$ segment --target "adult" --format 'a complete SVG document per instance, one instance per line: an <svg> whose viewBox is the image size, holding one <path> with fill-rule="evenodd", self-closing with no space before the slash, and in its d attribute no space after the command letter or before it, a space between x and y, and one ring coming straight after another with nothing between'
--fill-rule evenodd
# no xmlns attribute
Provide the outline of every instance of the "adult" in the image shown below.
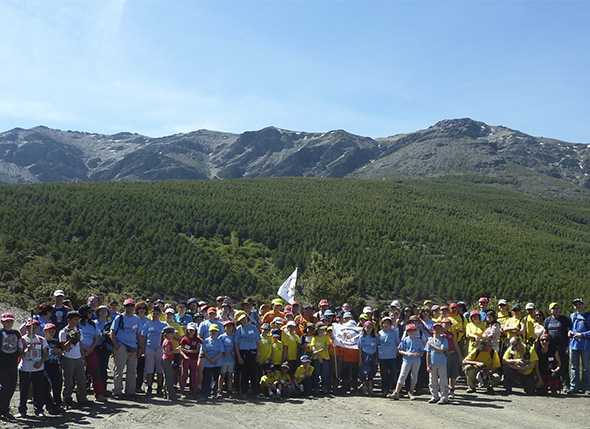
<svg viewBox="0 0 590 429"><path fill-rule="evenodd" d="M135 314L135 301L131 298L127 298L124 302L124 313L116 315L112 323L110 336L113 346L114 362L113 397L118 398L123 398L123 377L125 374L125 396L131 399L135 399L137 380L137 360L140 342L140 330L141 324L139 319Z"/></svg>
<svg viewBox="0 0 590 429"><path fill-rule="evenodd" d="M527 346L520 337L512 337L508 347L503 356L503 366L505 393L510 395L515 382L519 382L522 386L526 394L530 395L534 393L537 382L541 382L541 380L537 380L537 373L535 369L538 361L538 357L534 346Z"/></svg>
<svg viewBox="0 0 590 429"><path fill-rule="evenodd" d="M105 401L106 386L100 373L100 362L96 348L98 341L99 334L95 322L91 319L92 315L92 311L89 305L82 305L78 310L80 317L79 327L80 333L80 341L81 353L85 360L86 372L91 379L94 392L97 401Z"/></svg>
<svg viewBox="0 0 590 429"><path fill-rule="evenodd" d="M478 382L486 389L488 393L493 393L493 382L496 372L501 366L499 355L491 346L490 342L486 340L480 340L477 344L475 349L468 354L463 361L465 375L468 387L467 393L475 393Z"/></svg>
<svg viewBox="0 0 590 429"><path fill-rule="evenodd" d="M96 309L96 318L95 323L98 336L95 349L98 357L98 374L104 386L106 387L108 379L108 372L109 360L113 350L110 335L111 320L109 320L109 313L107 305L99 305Z"/></svg>
<svg viewBox="0 0 590 429"><path fill-rule="evenodd" d="M399 331L397 327L393 325L392 319L388 317L381 318L381 329L378 333L378 353L379 365L382 383L382 391L385 396L393 392L398 374L398 366L396 365L398 357L398 348L400 341Z"/></svg>
<svg viewBox="0 0 590 429"><path fill-rule="evenodd" d="M145 347L144 349L145 340L142 336L141 332L142 333L145 327L149 322L147 315L148 311L148 304L144 301L140 301L135 304L135 313L138 318L140 323L138 330L140 341L138 349L137 362L137 380L135 389L136 393L143 393L142 387L144 380L145 358Z"/></svg>
<svg viewBox="0 0 590 429"><path fill-rule="evenodd" d="M65 298L65 294L63 290L59 289L53 292L54 301L52 314L51 321L56 327L58 331L59 331L65 327L67 323L67 314L72 309L68 307L64 304Z"/></svg>
<svg viewBox="0 0 590 429"><path fill-rule="evenodd" d="M511 317L507 319L503 327L503 331L508 341L512 338L517 337L521 337L523 333L522 317L521 308L518 304L514 304L511 309Z"/></svg>
<svg viewBox="0 0 590 429"><path fill-rule="evenodd" d="M268 311L263 315L262 319L262 323L272 323L273 320L278 317L278 318L283 319L284 317L283 306L283 302L281 298L277 298L272 300L271 305L272 303L272 310Z"/></svg>
<svg viewBox="0 0 590 429"><path fill-rule="evenodd" d="M549 393L556 395L562 388L560 372L561 363L557 349L551 341L549 335L545 333L539 337L535 344L535 348L538 358L538 363L536 367L537 376L542 382L543 390L545 394Z"/></svg>
<svg viewBox="0 0 590 429"><path fill-rule="evenodd" d="M219 328L217 332L223 332L223 324L218 318L218 310L214 307L209 307L207 310L207 319L202 322L199 326L198 331L198 336L203 340L209 337L210 333L211 332L209 328L213 325L215 325Z"/></svg>
<svg viewBox="0 0 590 429"><path fill-rule="evenodd" d="M238 315L237 320L238 326L234 338L234 344L237 362L239 366L240 380L240 390L242 394L246 394L250 388L253 393L258 393L258 374L256 361L258 344L260 340L260 335L258 330L246 313Z"/></svg>
<svg viewBox="0 0 590 429"><path fill-rule="evenodd" d="M156 378L157 386L157 395L162 396L163 391L162 338L164 330L168 325L160 320L161 308L157 305L152 308L152 318L144 325L141 334L144 344L144 349L145 363L144 367L145 381L147 386L146 395L151 396L153 392L153 387L154 377Z"/></svg>
<svg viewBox="0 0 590 429"><path fill-rule="evenodd" d="M534 303L530 302L525 305L526 316L522 319L523 327L523 337L526 344L530 345L534 344L536 339L535 330L535 312L536 308Z"/></svg>
<svg viewBox="0 0 590 429"><path fill-rule="evenodd" d="M569 385L569 374L568 367L565 363L569 362L569 355L568 351L569 345L569 332L571 328L571 319L561 314L561 309L558 303L553 302L549 304L550 315L544 320L544 328L557 348L562 363L561 368L561 376L565 385Z"/></svg>
<svg viewBox="0 0 590 429"><path fill-rule="evenodd" d="M38 305L37 309L36 314L33 318L38 321L38 325L37 334L43 336L44 336L44 328L46 324L51 323L53 313L53 309L51 305L43 303L43 304Z"/></svg>
<svg viewBox="0 0 590 429"><path fill-rule="evenodd" d="M62 362L64 389L63 392L64 404L69 407L73 406L72 396L74 392L74 385L76 389L76 395L78 406L83 406L88 404L86 396L86 387L85 364L80 345L81 334L79 329L80 313L77 311L70 311L66 316L66 326L59 331L58 338L64 351L62 358Z"/></svg>
<svg viewBox="0 0 590 429"><path fill-rule="evenodd" d="M570 314L571 324L571 328L568 333L570 340L569 348L571 373L570 378L571 382L569 390L577 393L590 392L590 313L584 311L584 301L580 298L573 299L574 312Z"/></svg>
<svg viewBox="0 0 590 429"><path fill-rule="evenodd" d="M478 343L482 337L486 328L485 322L482 322L481 317L480 311L474 310L470 313L469 321L466 325L466 336L468 343L468 354L475 350Z"/></svg>
<svg viewBox="0 0 590 429"><path fill-rule="evenodd" d="M497 304L498 308L497 313L497 319L499 323L503 326L506 321L510 318L511 314L508 308L508 304L507 300L503 299L499 299Z"/></svg>
<svg viewBox="0 0 590 429"><path fill-rule="evenodd" d="M328 300L324 298L325 299L320 299L318 306L319 310L314 314L314 316L317 320L321 320L325 312L330 308L330 304Z"/></svg>
<svg viewBox="0 0 590 429"><path fill-rule="evenodd" d="M23 345L20 332L13 328L15 317L13 313L5 312L0 317L0 322L3 326L0 330L0 387L0 417L5 420L13 422L14 418L10 412L10 403L16 388L18 369L18 362L23 352Z"/></svg>

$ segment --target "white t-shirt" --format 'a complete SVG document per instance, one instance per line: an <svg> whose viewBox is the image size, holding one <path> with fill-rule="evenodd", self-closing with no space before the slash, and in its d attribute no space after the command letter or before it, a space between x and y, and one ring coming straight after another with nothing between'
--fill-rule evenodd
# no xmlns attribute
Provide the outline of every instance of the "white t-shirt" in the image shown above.
<svg viewBox="0 0 590 429"><path fill-rule="evenodd" d="M43 371L44 369L43 351L48 349L48 344L45 338L35 335L32 338L25 334L22 338L24 349L24 353L18 367L20 371L29 372L34 372ZM40 361L42 364L38 367L33 366Z"/></svg>
<svg viewBox="0 0 590 429"><path fill-rule="evenodd" d="M72 345L69 351L64 351L63 357L73 359L79 359L82 357L80 347L80 341L74 345ZM59 333L58 338L61 343L65 343L68 339L68 332L69 328L65 326Z"/></svg>

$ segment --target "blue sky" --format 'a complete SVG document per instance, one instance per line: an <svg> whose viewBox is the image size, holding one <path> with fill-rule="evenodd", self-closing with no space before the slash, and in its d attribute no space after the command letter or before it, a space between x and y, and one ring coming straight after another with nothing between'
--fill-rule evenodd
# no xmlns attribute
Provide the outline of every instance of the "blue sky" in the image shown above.
<svg viewBox="0 0 590 429"><path fill-rule="evenodd" d="M590 143L590 1L500 0L433 1L211 0L105 0L95 1L1 0L0 7L0 130L38 125L101 132L134 131L156 136L203 128L239 132L273 125L288 129L318 131L342 128L355 133L377 137L424 128L441 119L467 116L493 124L501 124L537 135Z"/></svg>

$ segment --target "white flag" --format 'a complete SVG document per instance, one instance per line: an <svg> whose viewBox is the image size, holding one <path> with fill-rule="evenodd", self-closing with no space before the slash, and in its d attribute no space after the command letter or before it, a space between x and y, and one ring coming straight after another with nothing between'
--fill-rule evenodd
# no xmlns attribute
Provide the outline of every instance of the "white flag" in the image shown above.
<svg viewBox="0 0 590 429"><path fill-rule="evenodd" d="M288 277L278 290L277 294L287 302L292 305L295 301L295 289L297 278L297 273L298 269L296 268L292 274Z"/></svg>
<svg viewBox="0 0 590 429"><path fill-rule="evenodd" d="M336 323L332 325L333 329L332 331L334 346L350 349L358 349L358 345L360 338L362 334L362 327L351 326L347 326Z"/></svg>

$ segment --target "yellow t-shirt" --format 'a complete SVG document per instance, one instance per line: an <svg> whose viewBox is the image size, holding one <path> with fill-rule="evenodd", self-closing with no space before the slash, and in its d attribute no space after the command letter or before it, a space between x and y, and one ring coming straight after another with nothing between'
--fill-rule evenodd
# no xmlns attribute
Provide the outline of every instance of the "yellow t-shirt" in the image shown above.
<svg viewBox="0 0 590 429"><path fill-rule="evenodd" d="M291 334L287 332L283 332L281 338L282 343L287 349L287 360L292 361L297 360L298 356L298 347L301 343L301 338L296 334Z"/></svg>
<svg viewBox="0 0 590 429"><path fill-rule="evenodd" d="M278 365L282 364L283 360L283 351L284 347L283 343L279 340L274 340L274 338L271 347L272 348L271 357L273 365Z"/></svg>
<svg viewBox="0 0 590 429"><path fill-rule="evenodd" d="M506 322L511 316L510 312L497 311L497 320L501 325L503 329Z"/></svg>
<svg viewBox="0 0 590 429"><path fill-rule="evenodd" d="M508 347L503 356L503 360L514 359L523 359L526 363L530 362L533 363L528 369L522 372L523 375L530 375L534 371L535 367L534 363L538 361L539 360L534 346L531 346L528 351L529 351L529 357L528 362L525 358L526 346L525 347L525 351L521 352L512 350L512 347Z"/></svg>
<svg viewBox="0 0 590 429"><path fill-rule="evenodd" d="M272 338L268 335L262 335L258 344L257 359L257 363L261 364L262 363L266 363L270 361L272 356Z"/></svg>
<svg viewBox="0 0 590 429"><path fill-rule="evenodd" d="M271 374L266 374L261 377L260 380L260 385L264 387L266 387L270 386L276 382L277 381L275 377L274 373L269 373Z"/></svg>
<svg viewBox="0 0 590 429"><path fill-rule="evenodd" d="M463 318L459 315L454 316L450 315L449 318L451 321L451 326L450 331L455 337L458 343L465 337L465 322Z"/></svg>
<svg viewBox="0 0 590 429"><path fill-rule="evenodd" d="M185 335L185 331L184 326L174 321L167 321L163 322L165 323L170 327L174 328L176 332L176 333L172 340L174 349L177 349L179 345L179 341L181 337Z"/></svg>
<svg viewBox="0 0 590 429"><path fill-rule="evenodd" d="M534 316L528 315L527 313L527 315L523 321L525 326L524 325L525 333L525 340L530 341L528 340L533 340L536 338L535 331L535 321Z"/></svg>
<svg viewBox="0 0 590 429"><path fill-rule="evenodd" d="M305 365L301 364L303 365L298 366L294 374L296 383L301 383L305 377L306 378L312 376L312 375L314 371L314 367L310 365L306 368Z"/></svg>
<svg viewBox="0 0 590 429"><path fill-rule="evenodd" d="M503 328L504 330L517 328L518 330L519 331L511 332L506 332L506 337L509 339L513 337L519 337L520 335L521 323L520 319L519 319L515 317L511 317L506 320L506 321Z"/></svg>
<svg viewBox="0 0 590 429"><path fill-rule="evenodd" d="M466 326L466 335L468 339L468 353L475 350L477 342L476 338L480 338L485 330L485 324L481 323L468 322Z"/></svg>
<svg viewBox="0 0 590 429"><path fill-rule="evenodd" d="M273 374L275 378L275 380L283 384L289 384L291 381L291 377L289 373L287 371L286 373L281 371L275 371Z"/></svg>
<svg viewBox="0 0 590 429"><path fill-rule="evenodd" d="M481 362L489 369L496 369L501 367L500 361L499 354L492 349L490 352L474 350L468 353L467 357L464 359L472 361Z"/></svg>
<svg viewBox="0 0 590 429"><path fill-rule="evenodd" d="M321 336L316 335L312 337L310 344L311 350L313 354L313 359L322 360L329 360L330 358L329 348L330 344L330 339L327 335Z"/></svg>

